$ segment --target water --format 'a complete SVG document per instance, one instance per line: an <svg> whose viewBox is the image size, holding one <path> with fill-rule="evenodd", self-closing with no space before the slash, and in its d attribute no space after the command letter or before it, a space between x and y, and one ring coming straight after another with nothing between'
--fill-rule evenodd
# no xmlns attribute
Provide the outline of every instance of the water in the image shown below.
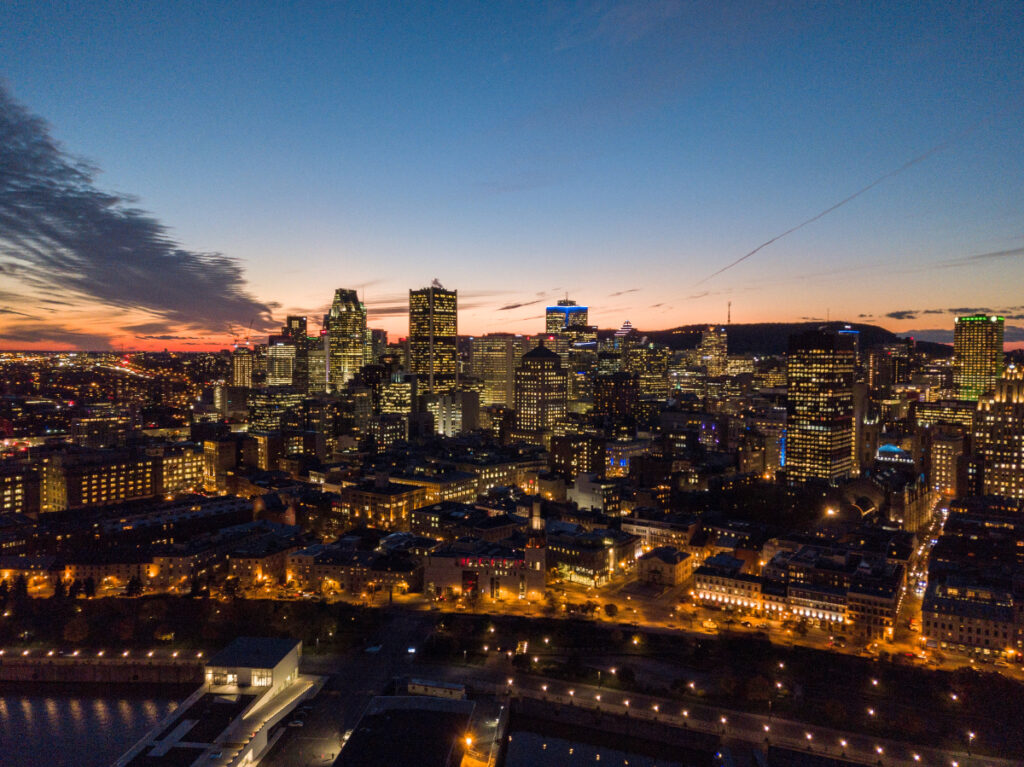
<svg viewBox="0 0 1024 767"><path fill-rule="evenodd" d="M175 688L147 687L143 689L134 688L39 686L11 692L0 686L0 764L7 767L107 767L174 708L188 693L181 693Z"/></svg>
<svg viewBox="0 0 1024 767"><path fill-rule="evenodd" d="M688 767L684 763L637 754L606 747L519 730L511 732L511 740L508 744L504 767L601 767Z"/></svg>

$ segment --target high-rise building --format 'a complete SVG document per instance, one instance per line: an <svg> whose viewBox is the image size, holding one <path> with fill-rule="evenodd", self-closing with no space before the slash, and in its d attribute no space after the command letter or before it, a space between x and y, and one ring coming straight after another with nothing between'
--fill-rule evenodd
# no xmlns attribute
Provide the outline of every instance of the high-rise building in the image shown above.
<svg viewBox="0 0 1024 767"><path fill-rule="evenodd" d="M307 352L307 391L311 394L320 394L326 392L328 388L328 351L323 337L310 339L310 346Z"/></svg>
<svg viewBox="0 0 1024 767"><path fill-rule="evenodd" d="M513 405L515 370L524 352L525 339L521 336L507 333L495 333L472 338L470 363L472 375L481 380L483 385L480 401L482 406L499 405Z"/></svg>
<svg viewBox="0 0 1024 767"><path fill-rule="evenodd" d="M254 358L252 350L247 346L237 346L232 353L232 386L236 387L251 388L253 384Z"/></svg>
<svg viewBox="0 0 1024 767"><path fill-rule="evenodd" d="M552 430L564 422L567 410L567 376L558 355L541 344L523 356L515 374L515 437L540 444L549 444Z"/></svg>
<svg viewBox="0 0 1024 767"><path fill-rule="evenodd" d="M834 483L855 474L854 374L855 358L854 340L848 335L822 330L805 332L790 337L788 354L786 464L789 480L795 482L818 480Z"/></svg>
<svg viewBox="0 0 1024 767"><path fill-rule="evenodd" d="M329 312L325 317L324 323L328 336L328 383L330 391L338 391L366 364L367 350L367 316L366 309L354 290L337 289Z"/></svg>
<svg viewBox="0 0 1024 767"><path fill-rule="evenodd" d="M266 382L268 386L292 386L293 382L295 362L297 355L297 346L294 342L279 343L268 346L267 355L267 377Z"/></svg>
<svg viewBox="0 0 1024 767"><path fill-rule="evenodd" d="M616 424L625 423L633 417L636 404L639 399L640 390L636 374L624 371L620 371L611 374L599 375L594 378L594 405L593 412L595 416L607 418Z"/></svg>
<svg viewBox="0 0 1024 767"><path fill-rule="evenodd" d="M456 384L458 369L457 334L457 291L446 290L436 279L431 286L418 290L409 290L409 338L410 372L420 377L429 393L450 389Z"/></svg>
<svg viewBox="0 0 1024 767"><path fill-rule="evenodd" d="M710 326L703 331L699 349L700 364L704 366L709 377L718 377L726 374L728 358L727 332L725 326Z"/></svg>
<svg viewBox="0 0 1024 767"><path fill-rule="evenodd" d="M956 318L954 330L954 385L960 399L976 401L984 395L993 391L997 379L1002 375L1004 358L1003 344L1004 334L1004 317L983 315L970 315Z"/></svg>
<svg viewBox="0 0 1024 767"><path fill-rule="evenodd" d="M572 328L585 328L588 324L588 307L577 305L575 301L566 298L558 301L556 306L550 306L546 307L545 324L545 333L560 333Z"/></svg>
<svg viewBox="0 0 1024 767"><path fill-rule="evenodd" d="M623 369L636 376L641 395L664 399L668 398L670 389L668 375L668 369L672 355L671 350L666 346L650 343L628 345L623 356Z"/></svg>
<svg viewBox="0 0 1024 767"><path fill-rule="evenodd" d="M984 494L1024 499L1024 370L1011 366L996 383L993 393L980 399L975 420L975 454L981 460Z"/></svg>

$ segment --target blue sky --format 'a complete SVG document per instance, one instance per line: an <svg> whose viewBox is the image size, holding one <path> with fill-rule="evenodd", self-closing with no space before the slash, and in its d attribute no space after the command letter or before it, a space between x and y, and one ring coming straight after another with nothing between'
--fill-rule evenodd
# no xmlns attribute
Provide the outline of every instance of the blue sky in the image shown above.
<svg viewBox="0 0 1024 767"><path fill-rule="evenodd" d="M656 0L643 3L388 3L6 3L0 11L0 72L12 97L44 120L69 154L86 158L100 170L95 186L131 195L189 251L223 253L243 266L248 292L274 312L321 312L336 287L364 287L372 324L405 333L404 292L436 278L460 290L462 331L539 330L543 303L568 290L606 328L628 319L643 329L724 319L727 300L737 322L832 317L873 321L901 331L952 328L950 308L973 307L1020 313L1018 283L1024 272L1024 18L1019 3L697 3ZM224 318L183 324L161 304L110 307L85 292L59 320L74 345L72 325L125 346L146 341L128 327L147 327L195 344L221 343L226 332ZM704 277L937 146L931 155L707 282ZM3 305L36 316L38 286ZM17 326L4 343L16 346Z"/></svg>

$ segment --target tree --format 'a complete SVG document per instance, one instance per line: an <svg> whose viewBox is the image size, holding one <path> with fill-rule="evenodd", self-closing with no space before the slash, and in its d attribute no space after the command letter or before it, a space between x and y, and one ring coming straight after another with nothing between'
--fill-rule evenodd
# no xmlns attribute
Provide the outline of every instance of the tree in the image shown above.
<svg viewBox="0 0 1024 767"><path fill-rule="evenodd" d="M87 619L81 615L76 615L70 619L64 627L62 634L65 641L77 644L84 641L89 636L89 625Z"/></svg>
<svg viewBox="0 0 1024 767"><path fill-rule="evenodd" d="M607 617L613 618L617 615L619 610L617 605L613 603L609 603L604 605L604 611Z"/></svg>
<svg viewBox="0 0 1024 767"><path fill-rule="evenodd" d="M87 598L93 598L96 594L96 582L92 575L84 580L83 589L84 593Z"/></svg>
<svg viewBox="0 0 1024 767"><path fill-rule="evenodd" d="M28 599L28 581L24 574L19 574L15 580L12 593L13 598L17 601Z"/></svg>
<svg viewBox="0 0 1024 767"><path fill-rule="evenodd" d="M62 579L58 578L54 585L54 592L51 598L57 601L63 601L67 596L67 585Z"/></svg>
<svg viewBox="0 0 1024 767"><path fill-rule="evenodd" d="M74 579L68 589L68 596L71 600L75 600L81 595L83 588L82 582L78 579Z"/></svg>
<svg viewBox="0 0 1024 767"><path fill-rule="evenodd" d="M137 597L141 595L143 590L142 584L140 580L137 576L132 576L127 583L125 594L129 597Z"/></svg>

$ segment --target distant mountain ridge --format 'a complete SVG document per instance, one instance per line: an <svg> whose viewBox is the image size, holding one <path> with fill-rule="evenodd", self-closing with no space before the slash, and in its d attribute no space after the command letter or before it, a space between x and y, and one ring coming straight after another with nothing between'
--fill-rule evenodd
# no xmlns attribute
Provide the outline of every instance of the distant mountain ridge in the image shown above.
<svg viewBox="0 0 1024 767"><path fill-rule="evenodd" d="M783 354L787 351L789 337L798 333L823 327L834 329L849 328L860 332L860 349L865 349L881 344L895 342L904 337L878 326L868 324L835 321L827 322L765 323L727 324L728 350L730 354ZM699 343L702 331L708 324L700 324L653 331L637 329L639 333L658 343L664 344L675 350L694 349ZM918 348L934 356L952 356L952 346L933 342L917 341ZM615 332L601 330L599 334L603 337Z"/></svg>

